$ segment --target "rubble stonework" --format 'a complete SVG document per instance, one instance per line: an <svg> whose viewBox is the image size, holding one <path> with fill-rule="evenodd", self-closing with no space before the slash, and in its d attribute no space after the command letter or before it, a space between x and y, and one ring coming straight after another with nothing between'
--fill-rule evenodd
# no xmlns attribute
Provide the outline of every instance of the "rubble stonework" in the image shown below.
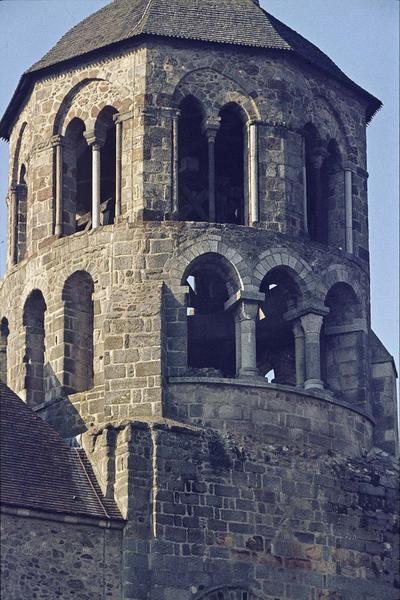
<svg viewBox="0 0 400 600"><path fill-rule="evenodd" d="M0 377L67 441L83 445L105 497L115 500L125 520L122 544L117 532L58 522L48 537L41 521L29 522L30 514L5 517L5 593L10 600L35 591L39 597L98 597L105 589L91 582L102 572L109 598L132 600L369 600L398 598L396 495L397 422L394 361L371 330L369 276L366 141L366 124L380 103L326 62L307 61L287 50L197 37L180 39L145 30L143 35L105 47L92 47L51 64L51 55L26 75L25 100L3 118L2 133L10 136L8 268L0 287ZM242 214L231 213L229 223L212 213L211 198L221 199L221 141L225 115L242 128L244 175L231 193L243 196ZM188 202L203 202L210 220L184 221L180 193L191 177L197 186ZM183 156L185 102L192 102L191 117L203 139L193 155ZM42 576L30 589L26 571L36 538L49 546L36 566ZM25 543L18 551L11 529L18 518ZM105 174L115 174L111 198L102 197ZM130 5L124 0L115 0L116 22ZM201 304L209 280L214 311ZM250 10L250 2L240 1L235 10ZM11 553L16 558L12 575L8 565ZM251 4L252 15L266 14ZM100 546L109 549L111 557L102 556ZM101 191L95 204L97 175ZM318 231L322 210L326 222Z"/></svg>

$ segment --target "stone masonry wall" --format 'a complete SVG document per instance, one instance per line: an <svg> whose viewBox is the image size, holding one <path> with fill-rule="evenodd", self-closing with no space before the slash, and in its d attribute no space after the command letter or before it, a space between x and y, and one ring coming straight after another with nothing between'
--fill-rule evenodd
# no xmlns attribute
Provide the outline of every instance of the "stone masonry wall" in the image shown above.
<svg viewBox="0 0 400 600"><path fill-rule="evenodd" d="M356 600L397 599L399 582L396 577L395 561L397 556L396 467L386 454L373 451L357 458L347 458L334 451L300 447L290 442L284 445L264 441L257 433L208 430L166 422L135 422L119 433L116 449L116 487L129 522L124 535L125 599L130 600L188 600L200 597L213 589L244 589L265 600ZM123 472L123 463L131 468Z"/></svg>
<svg viewBox="0 0 400 600"><path fill-rule="evenodd" d="M2 513L1 526L1 543L2 561L1 585L2 597L8 600L19 600L30 598L54 600L58 598L79 598L79 600L98 600L103 597L112 600L121 600L121 547L122 531L103 529L99 527L31 518Z"/></svg>

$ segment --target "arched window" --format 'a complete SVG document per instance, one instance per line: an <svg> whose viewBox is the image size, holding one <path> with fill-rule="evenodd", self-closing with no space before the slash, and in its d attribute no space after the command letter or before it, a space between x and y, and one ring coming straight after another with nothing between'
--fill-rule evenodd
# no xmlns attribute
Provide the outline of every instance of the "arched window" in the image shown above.
<svg viewBox="0 0 400 600"><path fill-rule="evenodd" d="M367 370L367 344L364 321L362 317L362 311L360 303L353 289L347 283L337 283L329 291L326 297L325 304L329 309L329 314L325 317L321 335L321 369L322 377L326 383L326 387L333 391L336 395L351 403L361 403L365 402L368 375Z"/></svg>
<svg viewBox="0 0 400 600"><path fill-rule="evenodd" d="M17 220L16 227L17 261L18 263L26 256L27 230L27 192L26 169L25 165L22 164L19 172L18 183L16 187L16 195L17 205L16 216Z"/></svg>
<svg viewBox="0 0 400 600"><path fill-rule="evenodd" d="M114 223L115 215L116 191L116 130L113 116L118 113L114 108L107 106L100 112L96 122L95 132L105 141L101 149L100 184L100 201L101 223L105 225Z"/></svg>
<svg viewBox="0 0 400 600"><path fill-rule="evenodd" d="M4 317L0 322L0 380L7 384L7 349L8 343L9 329L8 320Z"/></svg>
<svg viewBox="0 0 400 600"><path fill-rule="evenodd" d="M188 338L187 350L188 354L188 367L195 369L214 369L220 372L224 377L234 377L236 368L235 345L235 329L233 313L225 311L224 306L230 295L227 284L228 276L226 268L213 253L208 253L194 261L187 272L185 281L189 288L187 312Z"/></svg>
<svg viewBox="0 0 400 600"><path fill-rule="evenodd" d="M81 119L75 118L68 125L65 135L65 140L63 156L63 212L64 216L63 231L65 235L67 235L90 228L91 216L92 176L92 152L83 134L85 130L85 125Z"/></svg>
<svg viewBox="0 0 400 600"><path fill-rule="evenodd" d="M345 233L346 229L345 214L344 175L339 147L335 140L331 139L328 143L322 142L315 127L308 123L304 129L305 141L306 198L307 224L310 239L321 243L335 245L341 248L345 248Z"/></svg>
<svg viewBox="0 0 400 600"><path fill-rule="evenodd" d="M92 298L94 289L93 281L90 275L83 271L77 271L67 279L64 285L62 296L64 304L64 323L63 384L68 393L74 393L90 389L93 385L93 302Z"/></svg>
<svg viewBox="0 0 400 600"><path fill-rule="evenodd" d="M208 192L208 157L207 140L202 129L203 114L199 103L193 96L188 96L180 104L181 115L179 120L178 141L178 161L179 165L178 182L179 195L178 201L179 220L196 221L209 221Z"/></svg>
<svg viewBox="0 0 400 600"><path fill-rule="evenodd" d="M346 225L345 221L344 188L344 175L340 153L338 146L335 140L331 140L327 147L327 154L321 166L321 182L323 231L322 238L324 242L345 248L345 231Z"/></svg>
<svg viewBox="0 0 400 600"><path fill-rule="evenodd" d="M45 317L46 305L42 293L38 290L34 290L26 300L23 313L23 324L25 328L25 351L24 362L26 367L25 386L27 403L33 407L45 401L45 375L44 371L45 349Z"/></svg>
<svg viewBox="0 0 400 600"><path fill-rule="evenodd" d="M327 215L325 210L326 205L323 201L321 187L321 175L320 171L323 158L321 154L321 142L316 129L312 124L307 124L304 129L305 137L305 156L306 182L306 200L307 222L308 232L311 240L317 241L323 243L327 241Z"/></svg>
<svg viewBox="0 0 400 600"><path fill-rule="evenodd" d="M285 313L290 309L296 307L300 295L298 287L291 275L283 268L276 268L266 275L260 288L261 292L265 294L265 301L260 304L259 315L256 332L257 342L257 366L262 374L270 381L282 384L295 385L296 381L295 350L294 337L291 323L284 319Z"/></svg>
<svg viewBox="0 0 400 600"><path fill-rule="evenodd" d="M245 224L244 208L244 118L238 105L232 103L223 107L220 113L221 120L215 143L215 154L216 222L221 223Z"/></svg>

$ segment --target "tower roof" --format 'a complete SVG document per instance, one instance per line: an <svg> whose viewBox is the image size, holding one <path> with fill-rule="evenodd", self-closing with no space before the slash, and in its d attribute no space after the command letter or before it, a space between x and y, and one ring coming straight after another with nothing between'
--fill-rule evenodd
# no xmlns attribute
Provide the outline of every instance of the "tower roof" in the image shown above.
<svg viewBox="0 0 400 600"><path fill-rule="evenodd" d="M60 66L69 61L83 57L88 58L94 53L114 47L128 41L145 35L240 46L245 47L283 51L297 56L323 71L337 80L354 88L366 98L368 105L366 117L369 121L381 105L380 101L357 85L342 72L329 57L299 34L262 9L256 0L113 0L112 2L82 21L65 34L55 46L39 61L32 66L22 77L13 98L0 123L0 136L7 138L12 120L29 90L33 80L44 70Z"/></svg>

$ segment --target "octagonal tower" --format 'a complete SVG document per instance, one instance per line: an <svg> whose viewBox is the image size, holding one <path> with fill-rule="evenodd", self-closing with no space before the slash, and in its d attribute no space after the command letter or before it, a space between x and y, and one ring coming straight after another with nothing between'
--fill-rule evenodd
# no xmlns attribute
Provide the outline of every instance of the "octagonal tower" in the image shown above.
<svg viewBox="0 0 400 600"><path fill-rule="evenodd" d="M1 135L10 141L8 212L8 268L0 287L1 325L0 376L41 416L65 437L83 444L105 494L115 499L127 520L121 568L124 599L169 598L316 598L320 599L395 598L392 583L392 483L384 472L396 450L397 429L394 361L371 330L370 317L366 143L366 126L382 103L346 77L324 53L249 0L206 2L116 0L69 31L52 50L23 76L1 123ZM385 517L378 522L372 514L378 508Z"/></svg>

